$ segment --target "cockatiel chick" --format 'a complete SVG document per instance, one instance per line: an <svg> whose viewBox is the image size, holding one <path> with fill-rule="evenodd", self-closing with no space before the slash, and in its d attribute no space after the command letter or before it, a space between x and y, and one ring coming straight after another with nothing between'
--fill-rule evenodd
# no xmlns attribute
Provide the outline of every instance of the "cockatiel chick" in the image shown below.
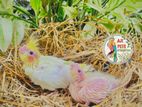
<svg viewBox="0 0 142 107"><path fill-rule="evenodd" d="M34 83L37 85L40 85L42 89L54 90L58 88L67 88L67 87L72 79L70 73L71 64L75 62L70 61L66 61L62 59L56 57L50 56L45 56L41 55L38 49L37 43L36 39L32 38L31 37L27 44L26 44L19 48L19 54L20 58L24 64L23 67L24 70L26 75L30 76L29 77L32 81ZM89 69L90 65L80 64L80 68L81 66L86 72L88 68Z"/></svg>
<svg viewBox="0 0 142 107"><path fill-rule="evenodd" d="M98 71L86 73L85 74L78 64L72 64L71 70L71 74L74 79L73 80L69 87L69 91L74 100L81 103L85 103L87 105L92 102L92 103L96 103L96 104L101 102L109 93L118 86L120 81L111 75L101 72L96 72Z"/></svg>

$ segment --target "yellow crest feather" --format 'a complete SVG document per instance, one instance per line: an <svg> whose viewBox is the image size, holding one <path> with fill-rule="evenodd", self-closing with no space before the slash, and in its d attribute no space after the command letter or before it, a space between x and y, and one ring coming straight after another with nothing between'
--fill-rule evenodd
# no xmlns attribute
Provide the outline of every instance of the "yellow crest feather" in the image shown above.
<svg viewBox="0 0 142 107"><path fill-rule="evenodd" d="M30 49L34 50L38 50L38 42L36 38L34 37L30 37L27 43L27 47Z"/></svg>

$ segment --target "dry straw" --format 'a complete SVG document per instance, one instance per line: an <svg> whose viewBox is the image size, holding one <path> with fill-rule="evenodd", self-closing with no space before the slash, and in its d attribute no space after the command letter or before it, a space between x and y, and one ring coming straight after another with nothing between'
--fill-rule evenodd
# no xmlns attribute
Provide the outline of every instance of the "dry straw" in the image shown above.
<svg viewBox="0 0 142 107"><path fill-rule="evenodd" d="M107 35L104 28L101 26L94 25L98 30L94 35L92 39L84 39L81 35L81 33L86 31L81 31L80 28L83 24L82 22L76 22L67 21L60 23L49 23L45 25L41 25L38 29L31 29L26 32L23 43L30 37L27 35L35 36L38 40L41 53L45 55L51 55L56 56L62 58L66 60L71 60L80 63L92 64L97 70L102 71L104 70L104 66L107 61L104 56L101 48ZM63 89L52 92L47 90L43 90L38 86L34 85L27 76L26 76L21 68L22 64L19 58L18 53L18 47L12 47L5 53L0 53L0 65L1 63L0 70L0 107L84 107L84 105L75 102L70 96L68 90ZM131 40L134 46L134 53L131 62L125 64L117 65L109 64L107 72L120 78L128 77L125 81L128 85L125 87L120 87L116 90L102 102L94 107L142 107L142 45L142 35L139 37L135 36L125 35L129 39Z"/></svg>

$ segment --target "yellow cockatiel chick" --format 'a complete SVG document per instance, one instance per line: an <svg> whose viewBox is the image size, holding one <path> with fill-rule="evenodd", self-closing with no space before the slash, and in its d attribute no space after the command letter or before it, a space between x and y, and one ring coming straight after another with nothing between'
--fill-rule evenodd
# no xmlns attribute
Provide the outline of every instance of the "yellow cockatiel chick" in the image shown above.
<svg viewBox="0 0 142 107"><path fill-rule="evenodd" d="M32 38L30 38L30 40L24 45L19 48L19 54L21 61L22 59L23 64L23 68L25 72L26 75L31 79L34 84L39 85L40 85L42 89L54 90L58 88L66 88L69 86L70 82L72 79L72 77L70 73L71 65L75 62L70 61L66 61L60 58L59 58L52 56L44 56L40 54L38 47L38 43L36 39ZM88 70L93 69L90 65L82 64L80 64L80 67L86 72L88 72Z"/></svg>

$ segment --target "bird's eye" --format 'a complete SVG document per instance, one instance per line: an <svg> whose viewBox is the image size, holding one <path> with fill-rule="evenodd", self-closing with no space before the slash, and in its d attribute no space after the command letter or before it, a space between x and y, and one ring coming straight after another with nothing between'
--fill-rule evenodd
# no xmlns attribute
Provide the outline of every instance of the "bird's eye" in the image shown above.
<svg viewBox="0 0 142 107"><path fill-rule="evenodd" d="M32 51L30 51L29 54L32 55L35 53Z"/></svg>
<svg viewBox="0 0 142 107"><path fill-rule="evenodd" d="M78 73L82 72L80 71L82 70L78 70Z"/></svg>

